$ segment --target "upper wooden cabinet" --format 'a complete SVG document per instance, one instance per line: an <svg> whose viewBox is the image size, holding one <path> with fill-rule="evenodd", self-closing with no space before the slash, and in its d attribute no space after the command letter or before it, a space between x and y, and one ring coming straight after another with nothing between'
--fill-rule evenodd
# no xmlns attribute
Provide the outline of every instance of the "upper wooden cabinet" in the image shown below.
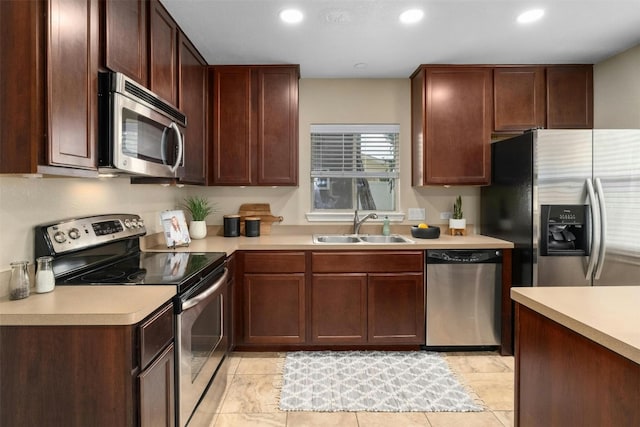
<svg viewBox="0 0 640 427"><path fill-rule="evenodd" d="M49 164L93 169L97 169L97 78L99 51L99 13L97 0L50 0L48 4L47 59L48 128L49 144Z"/></svg>
<svg viewBox="0 0 640 427"><path fill-rule="evenodd" d="M492 69L484 67L452 66L421 66L412 76L412 182L413 186L428 185L467 185L488 184L490 179L490 147L493 85Z"/></svg>
<svg viewBox="0 0 640 427"><path fill-rule="evenodd" d="M178 58L177 49L179 27L170 15L158 0L151 0L149 4L150 9L149 14L149 52L150 56L149 77L149 88L160 97L174 105L178 105L178 80L177 75L178 71L177 62Z"/></svg>
<svg viewBox="0 0 640 427"><path fill-rule="evenodd" d="M494 68L494 94L493 99L494 121L493 130L497 133L509 133L515 131L522 131L538 127L553 129L572 128L584 128L588 129L593 127L593 65L550 65L548 66L507 66Z"/></svg>
<svg viewBox="0 0 640 427"><path fill-rule="evenodd" d="M520 131L545 126L545 67L501 67L493 69L493 132L505 132Z"/></svg>
<svg viewBox="0 0 640 427"><path fill-rule="evenodd" d="M45 164L45 150L46 146L45 133L45 64L43 28L44 24L43 20L45 4L38 1L0 1L0 26L2 33L0 40L0 173L36 173L39 164Z"/></svg>
<svg viewBox="0 0 640 427"><path fill-rule="evenodd" d="M205 168L206 160L206 107L207 65L204 59L184 34L180 31L178 41L178 56L179 98L178 107L187 117L187 126L184 133L185 150L184 169L184 175L179 181L194 184L204 184L206 176Z"/></svg>
<svg viewBox="0 0 640 427"><path fill-rule="evenodd" d="M210 66L210 113L213 117L211 130L212 152L209 158L209 185L298 185L298 91L299 65L263 66Z"/></svg>
<svg viewBox="0 0 640 427"><path fill-rule="evenodd" d="M149 53L148 44L147 7L149 3L148 0L106 0L104 4L103 23L103 63L107 69L123 73L144 86L148 86L148 59Z"/></svg>
<svg viewBox="0 0 640 427"><path fill-rule="evenodd" d="M588 129L593 128L593 65L559 65L547 67L546 71L547 105L547 128L553 129L578 128Z"/></svg>

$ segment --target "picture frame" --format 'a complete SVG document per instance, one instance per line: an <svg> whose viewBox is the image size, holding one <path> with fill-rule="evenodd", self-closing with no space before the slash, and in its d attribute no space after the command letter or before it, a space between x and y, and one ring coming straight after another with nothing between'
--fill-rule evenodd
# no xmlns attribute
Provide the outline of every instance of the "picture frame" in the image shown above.
<svg viewBox="0 0 640 427"><path fill-rule="evenodd" d="M184 212L181 210L168 210L160 213L161 220L167 247L172 248L180 246L187 246L190 244L191 240L188 229Z"/></svg>

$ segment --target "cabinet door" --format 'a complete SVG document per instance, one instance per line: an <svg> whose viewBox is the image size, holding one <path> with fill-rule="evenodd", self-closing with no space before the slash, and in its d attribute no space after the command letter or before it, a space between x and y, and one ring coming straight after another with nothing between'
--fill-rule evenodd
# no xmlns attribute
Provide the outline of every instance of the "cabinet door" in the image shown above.
<svg viewBox="0 0 640 427"><path fill-rule="evenodd" d="M45 3L37 1L0 1L0 26L2 33L0 42L0 173L33 173L37 171L37 166L44 163L45 107L45 68L42 28Z"/></svg>
<svg viewBox="0 0 640 427"><path fill-rule="evenodd" d="M104 65L113 71L122 72L142 85L147 86L148 80L147 8L148 0L106 0L104 4Z"/></svg>
<svg viewBox="0 0 640 427"><path fill-rule="evenodd" d="M297 185L298 179L298 74L297 67L258 67L257 72L257 101L258 105L257 142L257 185Z"/></svg>
<svg viewBox="0 0 640 427"><path fill-rule="evenodd" d="M178 83L177 74L177 42L178 26L166 10L158 0L151 0L149 4L150 8L149 18L150 32L150 69L149 84L150 90L168 102L177 105L177 87Z"/></svg>
<svg viewBox="0 0 640 427"><path fill-rule="evenodd" d="M493 128L494 132L522 131L538 127L545 127L545 84L543 67L506 67L504 68L494 68L493 73L493 107L494 115Z"/></svg>
<svg viewBox="0 0 640 427"><path fill-rule="evenodd" d="M491 68L474 67L426 68L425 100L426 104L423 153L424 157L424 185L471 184L488 184L490 179L490 155L492 76Z"/></svg>
<svg viewBox="0 0 640 427"><path fill-rule="evenodd" d="M212 131L213 151L211 160L212 164L209 171L209 180L212 185L250 185L253 160L253 151L251 145L254 138L255 129L252 123L254 114L252 110L251 99L251 69L247 67L214 67L211 72L213 127Z"/></svg>
<svg viewBox="0 0 640 427"><path fill-rule="evenodd" d="M99 25L98 0L52 0L49 2L47 39L48 87L48 122L49 144L49 163L53 165L68 166L89 169L96 169L97 98L97 84Z"/></svg>
<svg viewBox="0 0 640 427"><path fill-rule="evenodd" d="M151 427L164 426L169 427L174 426L175 421L174 378L174 345L170 344L154 363L141 373L138 378L140 394L140 425L143 427Z"/></svg>
<svg viewBox="0 0 640 427"><path fill-rule="evenodd" d="M184 164L184 169L181 181L187 183L202 184L205 180L206 146L206 121L205 117L206 105L206 62L184 34L180 32L179 37L178 61L179 65L179 108L187 117L188 122L184 134L185 141Z"/></svg>
<svg viewBox="0 0 640 427"><path fill-rule="evenodd" d="M316 343L337 344L359 344L366 343L367 337L367 274L314 274L311 290L312 312L311 328L312 342Z"/></svg>
<svg viewBox="0 0 640 427"><path fill-rule="evenodd" d="M547 100L547 127L551 129L581 128L588 129L593 128L593 65L568 65L566 66L551 66L546 68Z"/></svg>
<svg viewBox="0 0 640 427"><path fill-rule="evenodd" d="M371 273L368 279L368 342L372 344L394 343L411 344L424 344L426 340L425 333L424 288L423 273L396 273L392 274L380 273Z"/></svg>
<svg viewBox="0 0 640 427"><path fill-rule="evenodd" d="M295 273L291 274L244 274L244 343L267 344L286 344L303 343L305 339L305 278L303 273Z"/></svg>

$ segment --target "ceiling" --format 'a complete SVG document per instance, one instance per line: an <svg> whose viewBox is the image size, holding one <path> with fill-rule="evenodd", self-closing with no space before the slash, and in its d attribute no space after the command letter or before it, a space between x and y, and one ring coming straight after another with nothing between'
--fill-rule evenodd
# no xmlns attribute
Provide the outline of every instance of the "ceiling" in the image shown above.
<svg viewBox="0 0 640 427"><path fill-rule="evenodd" d="M640 43L640 0L333 0L160 0L210 64L258 64L291 63L300 64L302 78L408 78L419 64L542 63L596 63ZM524 25L516 23L517 14L534 7L545 9L545 14L540 21ZM278 17L280 10L294 6L305 14L300 24L283 24ZM420 22L410 25L400 24L398 14L409 8L422 8L425 14Z"/></svg>

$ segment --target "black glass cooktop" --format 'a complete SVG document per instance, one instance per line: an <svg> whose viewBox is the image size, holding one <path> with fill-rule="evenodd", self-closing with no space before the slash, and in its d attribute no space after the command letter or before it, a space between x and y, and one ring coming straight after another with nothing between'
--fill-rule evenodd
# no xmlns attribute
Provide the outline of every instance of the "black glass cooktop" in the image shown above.
<svg viewBox="0 0 640 427"><path fill-rule="evenodd" d="M98 267L92 270L80 272L70 277L58 279L56 285L174 285L181 286L200 278L224 264L226 256L225 252L183 252L159 253L139 252L104 266Z"/></svg>

